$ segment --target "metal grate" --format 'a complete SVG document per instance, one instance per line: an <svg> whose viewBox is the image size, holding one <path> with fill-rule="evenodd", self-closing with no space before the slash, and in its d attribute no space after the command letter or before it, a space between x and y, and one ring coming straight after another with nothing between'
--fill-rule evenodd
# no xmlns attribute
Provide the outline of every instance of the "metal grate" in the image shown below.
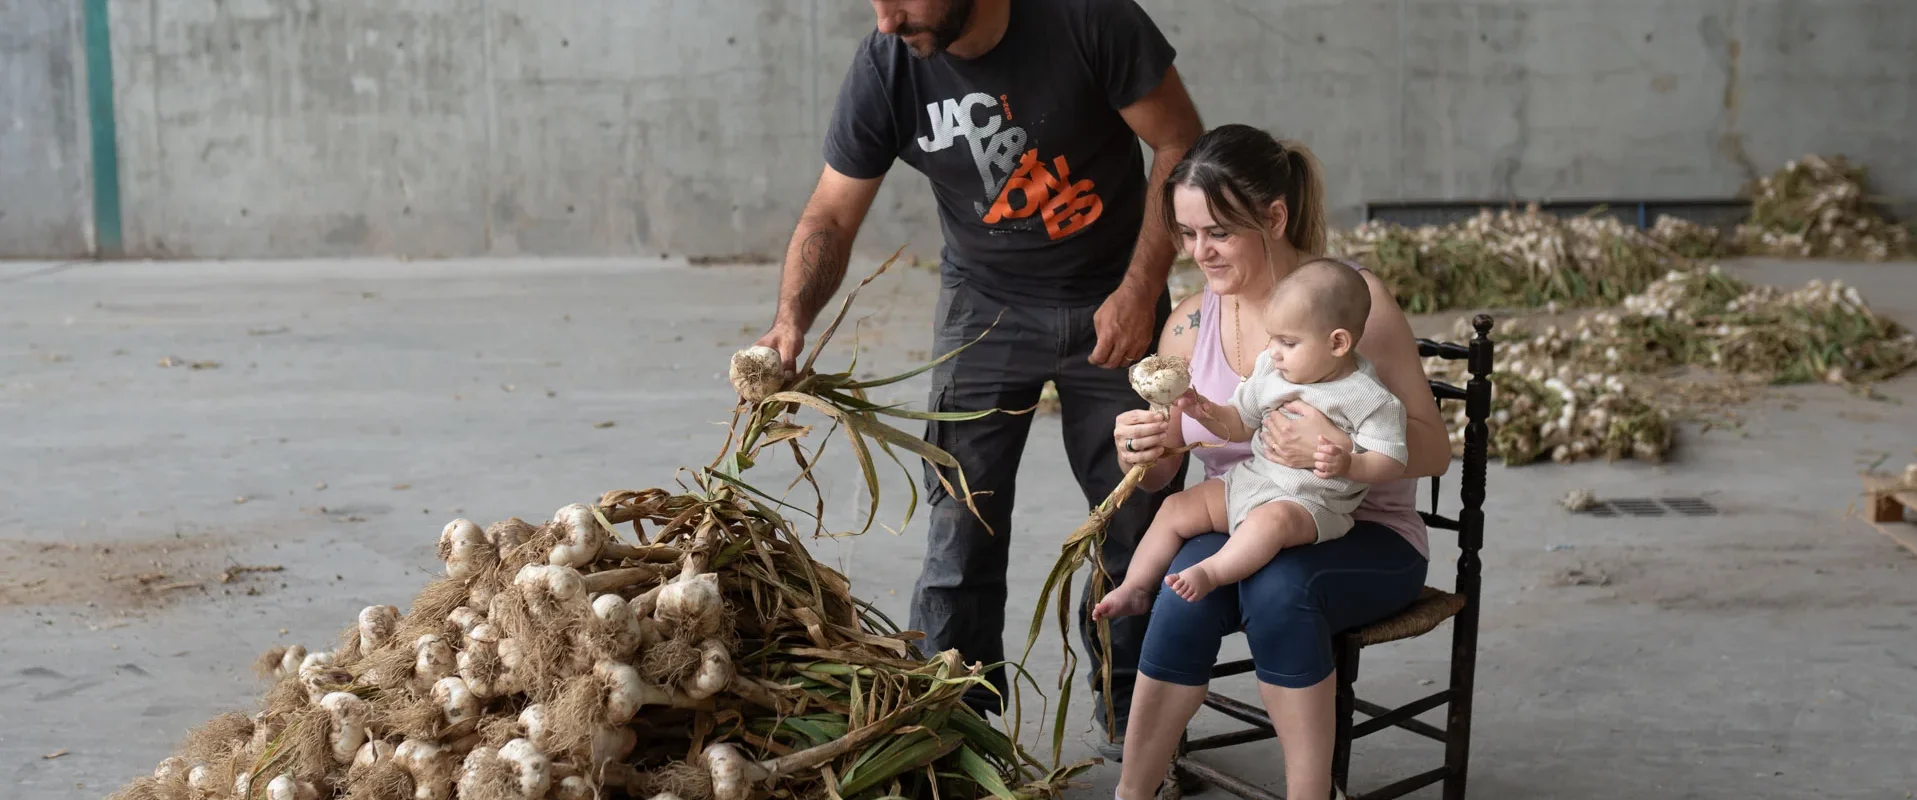
<svg viewBox="0 0 1917 800"><path fill-rule="evenodd" d="M1700 497L1671 497L1667 498L1621 498L1598 501L1581 512L1591 516L1611 518L1628 516L1635 517L1661 517L1671 514L1689 517L1712 516L1718 513L1716 508Z"/></svg>

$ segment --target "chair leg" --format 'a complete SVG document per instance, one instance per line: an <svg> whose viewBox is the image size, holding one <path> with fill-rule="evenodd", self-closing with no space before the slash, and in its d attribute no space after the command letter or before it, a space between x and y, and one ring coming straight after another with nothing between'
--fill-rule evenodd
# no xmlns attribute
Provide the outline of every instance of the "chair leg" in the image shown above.
<svg viewBox="0 0 1917 800"><path fill-rule="evenodd" d="M1334 658L1337 680L1335 706L1336 726L1332 770L1332 781L1335 797L1337 792L1347 792L1352 741L1351 736L1355 711L1355 686L1361 649L1355 637L1341 636L1334 640Z"/></svg>
<svg viewBox="0 0 1917 800"><path fill-rule="evenodd" d="M1449 771L1443 786L1443 800L1464 800L1467 784L1477 637L1478 610L1476 602L1465 607L1455 619L1451 677L1451 694L1448 704L1448 716L1446 728L1446 765Z"/></svg>
<svg viewBox="0 0 1917 800"><path fill-rule="evenodd" d="M1181 762L1188 754L1189 729L1182 733L1169 769L1167 778L1161 785L1157 800L1181 800L1185 797L1203 792L1208 786L1199 776L1181 766Z"/></svg>

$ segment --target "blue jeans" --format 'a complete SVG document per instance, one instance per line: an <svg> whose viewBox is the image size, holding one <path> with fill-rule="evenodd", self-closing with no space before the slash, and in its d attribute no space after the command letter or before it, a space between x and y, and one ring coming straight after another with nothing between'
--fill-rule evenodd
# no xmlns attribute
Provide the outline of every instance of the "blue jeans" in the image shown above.
<svg viewBox="0 0 1917 800"><path fill-rule="evenodd" d="M1282 550L1268 565L1237 585L1223 586L1193 604L1162 585L1151 612L1139 662L1139 673L1156 680L1188 686L1207 685L1224 636L1241 630L1246 633L1259 681L1285 688L1306 688L1322 681L1334 671L1332 635L1374 622L1403 610L1418 597L1427 573L1428 561L1398 533L1376 522L1358 521L1345 536L1326 542ZM1180 571L1219 551L1227 539L1224 533L1210 533L1187 539L1169 569Z"/></svg>

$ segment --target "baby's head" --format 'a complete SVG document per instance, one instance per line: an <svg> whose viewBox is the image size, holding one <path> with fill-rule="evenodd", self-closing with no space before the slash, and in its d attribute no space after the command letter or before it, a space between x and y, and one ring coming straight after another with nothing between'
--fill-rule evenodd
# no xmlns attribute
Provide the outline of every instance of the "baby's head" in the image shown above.
<svg viewBox="0 0 1917 800"><path fill-rule="evenodd" d="M1268 348L1272 364L1287 381L1298 384L1311 384L1342 376L1355 361L1356 349L1369 314L1371 302L1369 287L1359 271L1335 259L1319 258L1304 262L1279 283L1264 311L1265 328L1271 338Z"/></svg>

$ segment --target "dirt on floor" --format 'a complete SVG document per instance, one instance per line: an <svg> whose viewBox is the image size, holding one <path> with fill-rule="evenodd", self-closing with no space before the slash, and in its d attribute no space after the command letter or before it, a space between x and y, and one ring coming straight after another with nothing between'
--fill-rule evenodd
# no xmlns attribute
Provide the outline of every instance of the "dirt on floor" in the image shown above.
<svg viewBox="0 0 1917 800"><path fill-rule="evenodd" d="M234 539L217 533L180 533L164 539L119 540L72 543L0 539L0 606L83 606L108 612L137 613L215 594L258 594L274 585L272 574L283 570L283 566L242 564L228 556Z"/></svg>

